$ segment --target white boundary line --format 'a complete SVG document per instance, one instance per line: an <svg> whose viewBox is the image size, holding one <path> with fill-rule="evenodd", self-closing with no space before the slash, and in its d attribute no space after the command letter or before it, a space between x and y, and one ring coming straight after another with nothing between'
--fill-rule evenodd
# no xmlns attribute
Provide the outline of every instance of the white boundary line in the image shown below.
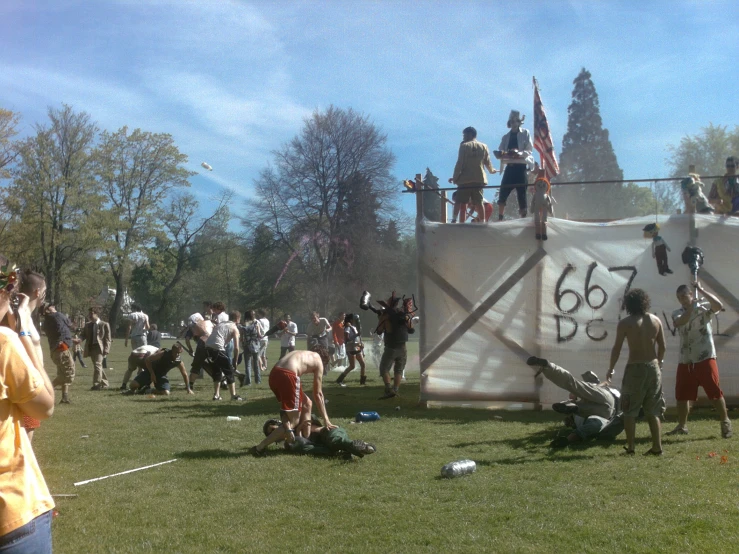
<svg viewBox="0 0 739 554"><path fill-rule="evenodd" d="M168 461L167 461L143 467L105 476L87 480L74 483L74 486L78 486L105 479L112 477L118 476L139 471L159 466L177 461L177 459L173 459Z"/></svg>

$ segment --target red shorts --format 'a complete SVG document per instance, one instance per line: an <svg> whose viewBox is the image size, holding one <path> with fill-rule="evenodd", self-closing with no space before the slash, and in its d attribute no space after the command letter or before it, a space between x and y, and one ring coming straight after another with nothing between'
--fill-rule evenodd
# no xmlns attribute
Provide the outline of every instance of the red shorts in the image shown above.
<svg viewBox="0 0 739 554"><path fill-rule="evenodd" d="M22 415L22 427L28 430L33 430L40 427L40 421L25 415Z"/></svg>
<svg viewBox="0 0 739 554"><path fill-rule="evenodd" d="M281 411L300 411L305 397L299 377L296 373L274 365L269 375L269 385L281 405Z"/></svg>
<svg viewBox="0 0 739 554"><path fill-rule="evenodd" d="M719 385L719 380L718 367L715 358L710 358L694 364L679 364L677 370L675 395L677 401L697 401L698 386L702 386L709 399L714 400L722 398L723 394Z"/></svg>

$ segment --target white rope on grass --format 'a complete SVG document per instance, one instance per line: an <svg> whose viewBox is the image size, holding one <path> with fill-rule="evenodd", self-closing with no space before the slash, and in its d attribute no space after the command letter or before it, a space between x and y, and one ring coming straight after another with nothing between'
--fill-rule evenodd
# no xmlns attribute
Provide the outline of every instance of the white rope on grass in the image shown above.
<svg viewBox="0 0 739 554"><path fill-rule="evenodd" d="M125 471L101 477L91 479L74 483L74 486L78 486L105 479L112 477L118 476L135 472L159 466L177 461L177 459L174 459L167 461L143 467Z"/></svg>

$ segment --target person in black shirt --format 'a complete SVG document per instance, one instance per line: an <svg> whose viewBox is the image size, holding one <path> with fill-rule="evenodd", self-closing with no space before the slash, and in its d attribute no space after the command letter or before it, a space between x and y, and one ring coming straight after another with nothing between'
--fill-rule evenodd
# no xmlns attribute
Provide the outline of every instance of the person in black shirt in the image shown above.
<svg viewBox="0 0 739 554"><path fill-rule="evenodd" d="M385 387L385 393L380 399L391 398L397 396L403 373L407 360L407 353L406 344L408 340L408 335L415 332L411 313L406 311L404 304L394 291L388 301L379 301L381 308L375 308L370 302L364 303L364 297L359 307L363 309L370 309L378 315L378 325L376 329L377 334L384 333L384 349L380 363L380 371ZM389 372L392 367L394 374L392 380ZM410 302L410 298L404 301Z"/></svg>
<svg viewBox="0 0 739 554"><path fill-rule="evenodd" d="M157 324L151 324L149 330L147 334L147 344L154 346L161 349L161 345L160 341L161 339L161 334L158 330Z"/></svg>
<svg viewBox="0 0 739 554"><path fill-rule="evenodd" d="M185 383L187 394L194 394L189 385L188 374L180 357L184 347L179 343L175 343L170 349L164 349L152 354L145 358L144 365L147 370L142 372L131 381L129 394L133 394L136 390L146 388L153 384L155 389L153 394L166 395L170 395L170 385L167 375L170 370L176 367L179 369Z"/></svg>
<svg viewBox="0 0 739 554"><path fill-rule="evenodd" d="M44 329L48 339L51 358L57 369L57 374L52 383L55 387L61 385L62 393L62 403L70 403L69 396L69 389L75 377L75 364L73 356L73 325L67 316L60 312L56 311L55 306L49 304L43 307L44 319Z"/></svg>

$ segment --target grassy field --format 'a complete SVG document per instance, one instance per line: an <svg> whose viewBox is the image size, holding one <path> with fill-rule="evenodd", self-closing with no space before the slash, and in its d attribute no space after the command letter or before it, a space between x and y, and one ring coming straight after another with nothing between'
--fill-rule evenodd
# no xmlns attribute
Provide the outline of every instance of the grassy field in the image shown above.
<svg viewBox="0 0 739 554"><path fill-rule="evenodd" d="M690 421L691 435L665 439L665 457L655 458L638 455L649 448L647 424L639 424L636 457L620 457L622 442L554 451L546 446L560 426L560 417L550 412L536 413L455 409L424 409L417 407L419 371L411 371L398 399L378 401L383 388L375 367L368 363L369 386L359 388L357 375L351 374L346 388L327 383L328 410L333 422L346 427L352 436L377 444L378 453L360 460L348 461L292 456L273 446L266 458L251 458L246 449L260 440L264 419L276 416L278 406L266 384L241 390L245 403L212 402L211 382L199 381L196 396L186 396L176 369L169 375L175 390L170 398L124 397L114 390L91 393L91 369L78 368L70 406L61 405L34 435L34 447L52 494L78 494L77 498L58 498L53 528L54 550L59 553L140 552L739 552L739 492L737 439L721 440L718 423L710 411L698 411ZM440 469L446 462L467 458L477 461L477 473L453 480L440 479ZM109 359L111 386L119 386L128 352L118 340ZM77 487L72 483L177 458L174 463ZM377 410L383 419L375 423L349 424L358 410ZM228 415L241 416L240 422L226 422ZM271 347L270 360L277 360L276 348Z"/></svg>

